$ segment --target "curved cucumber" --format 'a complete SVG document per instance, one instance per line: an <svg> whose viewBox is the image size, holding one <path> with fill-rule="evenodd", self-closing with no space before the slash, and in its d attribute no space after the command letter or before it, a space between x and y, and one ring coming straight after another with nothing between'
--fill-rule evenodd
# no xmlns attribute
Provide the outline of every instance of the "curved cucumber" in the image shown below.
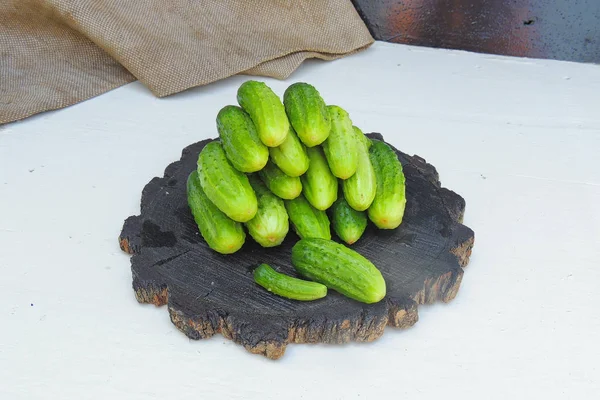
<svg viewBox="0 0 600 400"><path fill-rule="evenodd" d="M372 140L372 146L369 151L370 159L375 171L376 176L377 188L375 197L371 205L368 210L368 215L372 222L380 229L393 229L397 227L401 224L403 217L406 203L405 188L405 178L401 164L395 152L384 142L377 140Z"/></svg>
<svg viewBox="0 0 600 400"><path fill-rule="evenodd" d="M256 194L258 202L258 209L255 217L245 223L249 233L255 241L263 247L272 247L281 244L289 230L289 226L288 215L282 199L273 194L256 175L249 175L249 181Z"/></svg>
<svg viewBox="0 0 600 400"><path fill-rule="evenodd" d="M302 239L295 244L292 249L292 263L299 274L307 278L320 283L348 297L364 303L375 303L383 299L386 293L386 283L381 273L371 262L355 251L343 245L330 240L318 239Z"/></svg>
<svg viewBox="0 0 600 400"><path fill-rule="evenodd" d="M331 130L327 139L322 145L330 168L333 175L341 179L348 179L354 174L357 168L358 164L357 139L351 121L347 112L340 107L336 106L328 106L331 123Z"/></svg>
<svg viewBox="0 0 600 400"><path fill-rule="evenodd" d="M367 212L354 210L343 197L340 197L334 204L331 211L333 228L339 238L348 244L354 244L362 235L366 228L368 219L366 213Z"/></svg>
<svg viewBox="0 0 600 400"><path fill-rule="evenodd" d="M272 161L287 175L291 177L297 177L305 173L309 166L309 160L304 146L292 128L290 128L287 137L281 145L277 147L270 147L269 151Z"/></svg>
<svg viewBox="0 0 600 400"><path fill-rule="evenodd" d="M299 177L291 177L287 175L272 162L269 160L266 166L259 173L260 177L269 189L276 195L283 199L293 199L299 196L302 191L302 184Z"/></svg>
<svg viewBox="0 0 600 400"><path fill-rule="evenodd" d="M229 160L236 169L242 172L254 172L263 168L267 162L269 155L268 148L261 142L253 122L248 114L239 107L230 105L222 108L219 112L216 119L217 127L222 145Z"/></svg>
<svg viewBox="0 0 600 400"><path fill-rule="evenodd" d="M358 157L358 165L355 174L342 182L344 195L349 205L357 211L365 211L372 203L376 193L376 178L375 171L371 163L369 155L369 150L366 144L368 139L364 135L356 126L354 130L357 139Z"/></svg>
<svg viewBox="0 0 600 400"><path fill-rule="evenodd" d="M284 106L289 119L290 124L294 127L300 139L306 146L311 147L318 145L328 138L331 127L330 118L324 101L317 90L310 84L300 82L290 85L284 93Z"/></svg>
<svg viewBox="0 0 600 400"><path fill-rule="evenodd" d="M307 200L316 208L320 210L325 210L329 208L337 198L338 192L338 182L336 177L332 174L322 149L319 145L311 148L306 148L309 160L309 167L305 174L300 177L303 187L303 193Z"/></svg>
<svg viewBox="0 0 600 400"><path fill-rule="evenodd" d="M280 296L296 300L307 301L319 299L325 297L327 293L327 287L319 283L299 279L277 272L273 268L266 264L262 264L254 270L253 275L255 282L267 290Z"/></svg>
<svg viewBox="0 0 600 400"><path fill-rule="evenodd" d="M239 87L237 94L237 100L241 107L249 114L257 129L260 139L266 146L273 147L281 145L284 141L288 133L290 124L286 114L285 109L279 97L263 82L248 80Z"/></svg>
<svg viewBox="0 0 600 400"><path fill-rule="evenodd" d="M234 168L227 158L222 146L220 142L214 141L207 144L200 153L197 163L197 168L200 184L208 198L223 212L230 218L239 222L244 222L248 221L254 217L257 211L257 198L249 183L247 176Z"/></svg>
<svg viewBox="0 0 600 400"><path fill-rule="evenodd" d="M301 238L316 238L331 239L330 222L325 211L316 209L301 195L292 200L286 200L284 203L295 232Z"/></svg>
<svg viewBox="0 0 600 400"><path fill-rule="evenodd" d="M216 207L208 198L202 189L199 180L197 171L193 171L189 176L187 182L187 200L192 214L202 236L211 249L223 254L230 254L235 252L241 248L245 241L245 233L242 224L231 219Z"/></svg>

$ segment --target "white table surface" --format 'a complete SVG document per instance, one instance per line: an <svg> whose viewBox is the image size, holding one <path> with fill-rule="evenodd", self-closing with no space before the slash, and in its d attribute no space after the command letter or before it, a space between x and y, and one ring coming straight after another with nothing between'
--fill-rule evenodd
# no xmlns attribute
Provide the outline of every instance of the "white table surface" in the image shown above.
<svg viewBox="0 0 600 400"><path fill-rule="evenodd" d="M388 329L383 337L372 344L326 345L290 345L284 357L276 362L250 353L219 335L205 341L190 341L171 324L166 308L137 304L132 291L129 257L120 251L117 240L124 218L139 212L140 193L145 184L180 156L181 149L190 143L216 135L215 115L223 105L235 103L236 88L249 77L236 77L164 99L157 99L137 82L75 106L0 127L0 399L162 399L166 398L297 399L461 398L466 399L547 398L593 399L600 391L600 289L600 66L513 58L376 43L370 50L335 62L307 62L287 81L264 79L279 95L295 80L314 83L329 104L339 104L349 111L354 123L367 131L378 131L403 151L424 157L439 169L442 184L466 198L465 224L474 229L477 240L458 295L451 303L419 307L420 321L407 331Z"/></svg>

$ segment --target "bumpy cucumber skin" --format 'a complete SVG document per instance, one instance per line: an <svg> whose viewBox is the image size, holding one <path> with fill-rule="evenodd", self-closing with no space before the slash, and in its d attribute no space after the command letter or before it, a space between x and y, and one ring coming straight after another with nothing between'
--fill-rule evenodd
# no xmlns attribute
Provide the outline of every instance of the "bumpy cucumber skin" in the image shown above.
<svg viewBox="0 0 600 400"><path fill-rule="evenodd" d="M289 224L288 215L282 199L273 194L264 184L259 177L253 174L249 176L249 181L256 194L258 202L258 209L254 218L245 223L249 233L255 241L263 247L272 247L277 246L282 243L289 230Z"/></svg>
<svg viewBox="0 0 600 400"><path fill-rule="evenodd" d="M361 129L355 126L353 126L354 131L365 145L367 146L367 150L368 148L369 150L372 145L372 143L370 139L365 135Z"/></svg>
<svg viewBox="0 0 600 400"><path fill-rule="evenodd" d="M340 107L332 105L327 107L330 116L331 124L331 130L327 139L322 145L330 168L333 175L341 179L349 179L355 172L358 165L357 139L348 113Z"/></svg>
<svg viewBox="0 0 600 400"><path fill-rule="evenodd" d="M197 171L193 171L189 176L187 182L187 194L188 204L197 225L202 236L210 248L222 254L230 254L239 250L245 242L245 233L242 224L231 219L221 211L211 202L202 189L199 179Z"/></svg>
<svg viewBox="0 0 600 400"><path fill-rule="evenodd" d="M304 280L296 278L277 272L267 264L261 264L253 271L253 275L255 282L270 292L286 298L303 301L310 301L319 299L325 297L327 293L327 287L319 283Z"/></svg>
<svg viewBox="0 0 600 400"><path fill-rule="evenodd" d="M248 80L239 87L237 94L237 100L241 107L249 114L257 129L260 139L266 146L273 147L281 145L284 141L288 133L290 125L285 110L284 106L279 97L263 82Z"/></svg>
<svg viewBox="0 0 600 400"><path fill-rule="evenodd" d="M328 138L331 127L329 114L326 105L319 92L310 84L300 82L290 85L284 93L284 106L290 122L297 133L300 139L306 146L311 147L321 144Z"/></svg>
<svg viewBox="0 0 600 400"><path fill-rule="evenodd" d="M268 160L269 154L268 148L261 142L253 122L248 114L239 107L229 105L222 108L219 112L216 119L218 130L222 145L229 160L237 170L248 173L261 170L266 164Z"/></svg>
<svg viewBox="0 0 600 400"><path fill-rule="evenodd" d="M316 209L308 202L304 196L301 195L292 200L286 200L284 203L295 232L301 238L316 238L331 239L330 222L326 212Z"/></svg>
<svg viewBox="0 0 600 400"><path fill-rule="evenodd" d="M309 160L304 146L292 128L291 127L284 142L279 147L269 147L269 153L272 161L287 175L291 177L297 177L305 173L309 166Z"/></svg>
<svg viewBox="0 0 600 400"><path fill-rule="evenodd" d="M369 151L369 155L376 174L377 188L375 197L371 205L368 210L368 215L371 221L380 229L393 229L397 227L401 224L403 217L406 203L405 186L405 179L402 166L395 152L384 142L377 140L372 140L372 146Z"/></svg>
<svg viewBox="0 0 600 400"><path fill-rule="evenodd" d="M245 174L235 169L227 158L224 150L220 142L214 141L207 144L200 153L197 163L197 169L200 183L207 197L223 212L230 218L239 222L246 222L253 218L257 211L257 198Z"/></svg>
<svg viewBox="0 0 600 400"><path fill-rule="evenodd" d="M309 279L323 284L329 288L337 291L346 296L363 303L376 303L383 299L386 293L386 283L381 273L371 262L355 251L343 245L330 240L312 238L299 240L292 248L292 263L299 274Z"/></svg>
<svg viewBox="0 0 600 400"><path fill-rule="evenodd" d="M375 196L377 187L375 171L371 163L369 155L369 149L365 142L369 141L357 127L354 130L357 141L358 159L358 165L355 174L342 182L344 195L349 205L357 211L363 211L369 208Z"/></svg>
<svg viewBox="0 0 600 400"><path fill-rule="evenodd" d="M338 237L348 244L350 245L356 242L363 234L366 228L368 219L365 211L357 211L349 205L345 198L341 197L334 203L331 209L331 217L333 228Z"/></svg>
<svg viewBox="0 0 600 400"><path fill-rule="evenodd" d="M299 177L291 177L287 175L270 160L269 160L264 168L259 172L259 176L268 188L276 195L283 199L289 200L298 197L302 191L302 184Z"/></svg>
<svg viewBox="0 0 600 400"><path fill-rule="evenodd" d="M322 148L319 145L311 148L306 148L309 160L309 167L305 174L300 177L303 187L303 193L306 198L313 206L319 210L325 210L329 208L337 198L338 192L338 180L330 170Z"/></svg>

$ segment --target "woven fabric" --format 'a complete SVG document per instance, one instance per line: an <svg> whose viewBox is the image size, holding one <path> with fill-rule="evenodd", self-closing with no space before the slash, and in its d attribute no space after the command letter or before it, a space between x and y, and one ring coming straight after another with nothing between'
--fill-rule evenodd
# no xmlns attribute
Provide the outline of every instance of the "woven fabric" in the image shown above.
<svg viewBox="0 0 600 400"><path fill-rule="evenodd" d="M372 43L373 39L349 0L135 0L0 0L0 123L10 122L37 113L70 105L138 79L158 97L165 96L241 73L285 79L307 58L335 59L363 49Z"/></svg>

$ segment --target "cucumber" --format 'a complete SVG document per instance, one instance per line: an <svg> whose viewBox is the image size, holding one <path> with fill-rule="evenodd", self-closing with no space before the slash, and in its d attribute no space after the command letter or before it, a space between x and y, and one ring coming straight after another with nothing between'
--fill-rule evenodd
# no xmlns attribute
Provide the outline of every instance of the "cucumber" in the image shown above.
<svg viewBox="0 0 600 400"><path fill-rule="evenodd" d="M302 191L302 184L299 177L291 177L287 175L272 162L269 159L265 168L259 171L259 175L268 188L276 195L283 199L293 199L299 196Z"/></svg>
<svg viewBox="0 0 600 400"><path fill-rule="evenodd" d="M405 188L405 179L402 166L394 150L389 147L386 143L373 139L369 153L370 159L375 171L377 184L376 195L371 205L368 210L368 215L371 221L380 229L393 229L397 227L401 224L403 217L406 203Z"/></svg>
<svg viewBox="0 0 600 400"><path fill-rule="evenodd" d="M257 211L257 198L249 183L247 176L234 168L227 158L224 150L220 142L214 141L207 144L200 153L197 163L197 169L200 183L207 197L223 212L230 218L239 222L246 222L253 218Z"/></svg>
<svg viewBox="0 0 600 400"><path fill-rule="evenodd" d="M248 173L258 171L262 169L268 161L269 153L268 148L261 142L253 122L248 114L239 107L230 105L222 108L219 112L216 119L218 130L222 145L229 160L234 167L239 171Z"/></svg>
<svg viewBox="0 0 600 400"><path fill-rule="evenodd" d="M289 226L288 215L284 205L283 200L272 193L257 176L253 174L248 177L251 185L256 194L258 202L258 209L254 218L245 223L249 233L255 241L263 247L273 247L282 243L289 230Z"/></svg>
<svg viewBox="0 0 600 400"><path fill-rule="evenodd" d="M331 130L327 139L322 145L330 168L333 175L341 179L349 179L355 172L358 165L358 156L356 135L354 131L352 123L347 112L340 107L331 105L327 107L329 112L331 123Z"/></svg>
<svg viewBox="0 0 600 400"><path fill-rule="evenodd" d="M241 248L245 241L245 233L242 224L231 219L216 207L208 198L201 187L197 171L193 171L188 177L187 184L187 200L192 214L202 236L210 248L222 254L230 254L235 252Z"/></svg>
<svg viewBox="0 0 600 400"><path fill-rule="evenodd" d="M303 193L307 200L316 208L320 210L325 210L329 208L337 198L338 190L338 182L336 178L331 172L321 146L316 146L311 148L306 148L309 161L309 167L305 174L300 177L303 188Z"/></svg>
<svg viewBox="0 0 600 400"><path fill-rule="evenodd" d="M284 203L295 232L301 238L316 238L331 239L330 222L328 217L325 211L317 210L308 202L304 196L301 195L292 200L286 200Z"/></svg>
<svg viewBox="0 0 600 400"><path fill-rule="evenodd" d="M326 296L327 292L327 287L319 283L304 280L296 278L277 272L267 264L261 264L253 271L253 275L255 282L267 290L280 296L296 300L305 301L317 300Z"/></svg>
<svg viewBox="0 0 600 400"><path fill-rule="evenodd" d="M354 131L365 145L366 145L369 150L372 145L372 143L369 137L366 136L361 129L355 126L353 126Z"/></svg>
<svg viewBox="0 0 600 400"><path fill-rule="evenodd" d="M340 197L333 205L331 211L331 217L333 228L338 237L348 244L354 244L362 235L366 228L368 219L365 211L357 211L349 205L344 197Z"/></svg>
<svg viewBox="0 0 600 400"><path fill-rule="evenodd" d="M299 274L309 279L323 284L329 288L335 290L348 297L363 303L376 303L383 299L386 293L386 283L381 273L371 262L355 251L341 244L328 240L312 238L299 240L292 248L292 263Z"/></svg>
<svg viewBox="0 0 600 400"><path fill-rule="evenodd" d="M284 93L284 105L290 123L297 133L300 139L306 146L311 147L318 145L327 139L331 128L331 124L328 112L324 101L317 90L310 84L300 82L290 85Z"/></svg>
<svg viewBox="0 0 600 400"><path fill-rule="evenodd" d="M263 82L248 80L239 87L237 94L237 99L240 106L249 114L257 129L260 139L266 146L273 147L281 145L284 141L288 133L290 125L283 105L279 97Z"/></svg>
<svg viewBox="0 0 600 400"><path fill-rule="evenodd" d="M270 147L269 151L271 159L286 175L293 177L297 177L305 173L309 166L309 160L304 146L292 128L291 127L284 142L279 147Z"/></svg>
<svg viewBox="0 0 600 400"><path fill-rule="evenodd" d="M375 196L377 187L375 172L370 160L369 153L369 149L365 142L369 141L366 137L356 126L354 130L357 141L358 155L358 165L355 174L342 182L343 192L348 204L357 211L363 211L369 208Z"/></svg>

